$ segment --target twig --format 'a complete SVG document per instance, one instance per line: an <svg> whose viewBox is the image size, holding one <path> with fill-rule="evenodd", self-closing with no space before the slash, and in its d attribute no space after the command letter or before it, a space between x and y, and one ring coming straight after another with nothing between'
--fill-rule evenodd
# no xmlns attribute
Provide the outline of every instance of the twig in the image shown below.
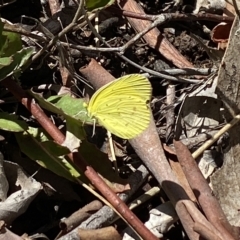
<svg viewBox="0 0 240 240"><path fill-rule="evenodd" d="M80 225L81 223L82 222L92 215L93 213L97 211L103 207L103 203L102 202L98 200L95 200L86 205L82 208L76 211L70 216L61 220L59 225L61 229L62 229L64 233L70 232L73 229Z"/></svg>
<svg viewBox="0 0 240 240"><path fill-rule="evenodd" d="M204 178L194 159L189 151L186 146L179 141L174 141L174 144L177 156L190 185L194 192L197 199L205 214L207 218L212 224L221 234L223 239L234 240L234 238L231 234L232 232L232 228L225 216L217 199L213 196L210 188L208 184Z"/></svg>
<svg viewBox="0 0 240 240"><path fill-rule="evenodd" d="M24 29L20 26L18 26L14 24L10 24L4 21L3 20L4 24L3 29L6 31L17 33L24 35L31 38L36 39L40 41L44 41L43 42L47 41L47 38L36 34L35 33L31 33L31 32Z"/></svg>
<svg viewBox="0 0 240 240"><path fill-rule="evenodd" d="M185 206L193 219L194 223L194 226L197 223L199 223L214 234L214 235L219 237L221 240L222 236L221 233L207 220L205 216L203 216L200 210L196 208L193 208L193 206L188 204L188 202L184 202Z"/></svg>
<svg viewBox="0 0 240 240"><path fill-rule="evenodd" d="M91 217L89 218L78 227L82 228L86 228L87 227L91 229L95 228L99 228L104 225L111 222L115 217L116 215L112 208L108 206L104 206L104 207L100 209L97 213L91 215ZM124 193L120 193L119 196L122 200L122 201L126 202L139 188L145 181L149 173L146 168L142 165L129 177L128 181L131 187L132 188L128 191ZM70 233L69 239L71 239L71 235Z"/></svg>
<svg viewBox="0 0 240 240"><path fill-rule="evenodd" d="M220 238L214 234L213 233L213 232L200 223L199 222L195 222L195 225L194 223L193 229L197 232L203 237L205 238L203 239L210 240L221 240L221 238Z"/></svg>
<svg viewBox="0 0 240 240"><path fill-rule="evenodd" d="M165 133L166 143L170 139L172 131L175 121L175 117L174 108L171 108L167 111L166 116L166 135ZM175 101L175 85L170 82L169 82L167 87L166 94L166 103L167 107L173 105Z"/></svg>
<svg viewBox="0 0 240 240"><path fill-rule="evenodd" d="M216 72L218 70L215 68L183 68L181 69L165 69L159 72L163 74L168 74L172 76L183 75L209 75Z"/></svg>
<svg viewBox="0 0 240 240"><path fill-rule="evenodd" d="M159 15L158 18L155 19L153 23L152 23L143 30L135 35L132 39L127 42L121 49L121 52L125 52L127 48L128 48L132 45L139 39L141 38L147 33L151 30L160 25L161 25L170 20L171 15L163 14L165 15Z"/></svg>
<svg viewBox="0 0 240 240"><path fill-rule="evenodd" d="M233 22L234 18L234 17L223 16L215 14L203 13L194 14L180 13L164 13L157 15L153 15L140 13L127 11L119 9L115 11L120 12L125 16L139 19L146 20L155 21L159 16L160 15L170 15L170 18L172 18L168 21L184 21L188 22L195 21L199 21L203 20L203 21L222 22Z"/></svg>
<svg viewBox="0 0 240 240"><path fill-rule="evenodd" d="M240 114L234 117L231 122L227 124L215 134L212 138L208 140L199 148L192 154L193 158L195 158L195 159L200 156L203 152L204 151L209 148L212 144L216 142L219 138L220 137L231 128L240 121Z"/></svg>

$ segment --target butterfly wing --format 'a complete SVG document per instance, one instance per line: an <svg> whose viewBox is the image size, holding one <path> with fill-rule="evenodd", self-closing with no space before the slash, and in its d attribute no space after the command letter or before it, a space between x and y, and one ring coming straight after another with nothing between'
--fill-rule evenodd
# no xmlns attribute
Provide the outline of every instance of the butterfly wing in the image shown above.
<svg viewBox="0 0 240 240"><path fill-rule="evenodd" d="M99 124L103 126L108 130L115 135L120 137L124 139L129 139L133 138L139 134L146 129L149 124L150 120L150 110L145 101L138 97L132 96L128 96L128 97L124 95L121 99L116 100L114 105L110 104L103 108L100 107L96 116L95 116L99 123Z"/></svg>
<svg viewBox="0 0 240 240"><path fill-rule="evenodd" d="M90 100L89 105L88 103L88 108L90 112L94 112L96 106L96 102L109 96L126 94L133 96L134 95L142 98L146 101L150 100L151 94L151 86L147 78L139 74L130 74L117 79L105 85L96 91Z"/></svg>
<svg viewBox="0 0 240 240"><path fill-rule="evenodd" d="M150 121L150 110L146 102L149 101L151 96L151 86L149 82L146 78L141 75L137 74L131 74L118 79L106 85L98 90L93 96L90 100L88 107L88 111L90 116L96 118L99 124L103 126L112 133L122 138L127 139L133 138L147 128Z"/></svg>

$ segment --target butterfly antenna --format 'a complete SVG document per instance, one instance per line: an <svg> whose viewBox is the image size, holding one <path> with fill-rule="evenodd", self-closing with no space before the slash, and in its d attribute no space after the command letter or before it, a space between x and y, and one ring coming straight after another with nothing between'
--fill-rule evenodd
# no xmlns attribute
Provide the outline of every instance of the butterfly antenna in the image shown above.
<svg viewBox="0 0 240 240"><path fill-rule="evenodd" d="M111 160L113 163L115 170L115 171L117 174L118 176L119 172L118 174L118 169L115 153L114 144L112 138L112 134L108 131L107 130L107 135L109 140L109 144L111 153Z"/></svg>

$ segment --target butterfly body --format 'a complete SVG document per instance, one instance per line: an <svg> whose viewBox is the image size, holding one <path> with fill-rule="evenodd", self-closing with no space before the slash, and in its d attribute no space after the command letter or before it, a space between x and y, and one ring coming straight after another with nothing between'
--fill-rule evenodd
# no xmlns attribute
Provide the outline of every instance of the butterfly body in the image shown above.
<svg viewBox="0 0 240 240"><path fill-rule="evenodd" d="M129 139L133 138L138 135L148 127L150 120L151 113L148 104L150 100L151 96L151 85L148 79L139 74L131 74L115 80L104 86L94 93L88 104L87 108L89 117L95 119L99 124L103 126L109 131L115 135L120 137L124 139Z"/></svg>

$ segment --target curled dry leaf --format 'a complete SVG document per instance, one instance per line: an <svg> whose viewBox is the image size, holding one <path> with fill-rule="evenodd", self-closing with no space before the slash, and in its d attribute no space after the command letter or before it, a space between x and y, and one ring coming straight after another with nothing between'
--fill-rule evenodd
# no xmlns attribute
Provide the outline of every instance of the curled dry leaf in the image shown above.
<svg viewBox="0 0 240 240"><path fill-rule="evenodd" d="M213 42L218 43L218 48L225 49L227 47L227 43L229 38L230 31L232 26L232 23L225 23L223 22L214 27L211 33L211 38Z"/></svg>

